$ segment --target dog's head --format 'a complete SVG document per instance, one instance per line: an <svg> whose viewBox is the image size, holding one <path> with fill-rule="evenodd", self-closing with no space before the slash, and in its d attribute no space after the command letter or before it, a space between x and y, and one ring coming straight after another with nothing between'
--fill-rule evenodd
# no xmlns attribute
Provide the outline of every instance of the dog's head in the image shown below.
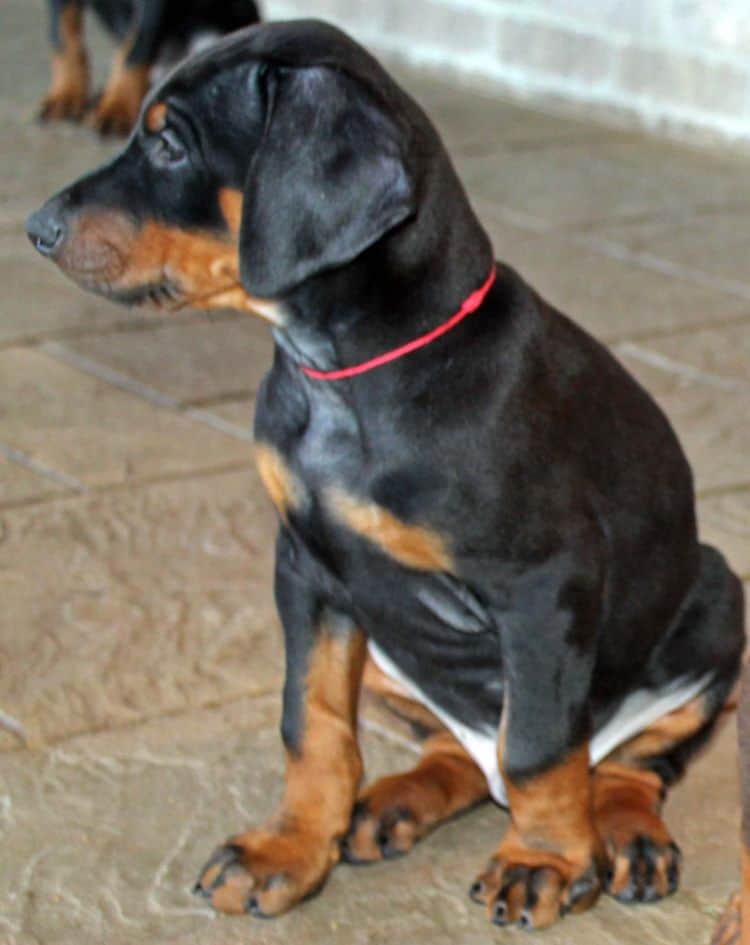
<svg viewBox="0 0 750 945"><path fill-rule="evenodd" d="M425 151L441 151L437 137L419 110L364 50L333 27L310 20L245 29L182 65L149 94L129 143L111 162L61 191L28 219L27 232L35 247L84 288L128 304L150 302L165 306L234 307L253 309L273 319L276 301L313 276L345 265L415 216Z"/></svg>

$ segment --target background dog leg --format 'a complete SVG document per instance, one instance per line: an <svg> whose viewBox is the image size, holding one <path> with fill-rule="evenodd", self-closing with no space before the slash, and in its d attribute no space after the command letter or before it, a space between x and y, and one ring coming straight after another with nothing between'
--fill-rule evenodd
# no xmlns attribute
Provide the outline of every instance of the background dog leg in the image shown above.
<svg viewBox="0 0 750 945"><path fill-rule="evenodd" d="M53 120L65 120L78 121L82 119L88 103L89 75L88 58L83 42L83 12L80 0L49 0L50 33L53 50L51 83L48 91L39 108L39 118L44 121Z"/></svg>
<svg viewBox="0 0 750 945"><path fill-rule="evenodd" d="M166 4L164 0L150 0L137 6L139 18L130 37L116 53L108 82L90 118L90 123L102 135L125 135L129 133L138 117L142 101L149 87L151 68L155 60L160 42Z"/></svg>

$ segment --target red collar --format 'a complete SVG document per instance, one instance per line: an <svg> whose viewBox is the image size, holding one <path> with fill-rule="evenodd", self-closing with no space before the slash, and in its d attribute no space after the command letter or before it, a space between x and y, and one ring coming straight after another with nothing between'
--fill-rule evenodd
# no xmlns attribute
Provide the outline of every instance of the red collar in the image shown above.
<svg viewBox="0 0 750 945"><path fill-rule="evenodd" d="M399 347L371 359L348 368L330 371L320 371L301 365L301 370L309 377L320 380L334 381L362 374L395 360L429 344L451 330L470 314L480 307L496 278L496 271L494 265L483 286L473 292L466 298L457 312L446 321L434 329Z"/></svg>

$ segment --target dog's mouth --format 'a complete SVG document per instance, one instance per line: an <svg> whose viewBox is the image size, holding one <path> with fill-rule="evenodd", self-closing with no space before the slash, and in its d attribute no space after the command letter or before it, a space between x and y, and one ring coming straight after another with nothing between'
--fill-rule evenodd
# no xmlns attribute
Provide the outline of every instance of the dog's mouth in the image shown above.
<svg viewBox="0 0 750 945"><path fill-rule="evenodd" d="M175 284L168 282L150 283L130 288L120 288L108 286L102 286L95 290L112 301L127 306L151 305L159 309L177 309L189 304Z"/></svg>

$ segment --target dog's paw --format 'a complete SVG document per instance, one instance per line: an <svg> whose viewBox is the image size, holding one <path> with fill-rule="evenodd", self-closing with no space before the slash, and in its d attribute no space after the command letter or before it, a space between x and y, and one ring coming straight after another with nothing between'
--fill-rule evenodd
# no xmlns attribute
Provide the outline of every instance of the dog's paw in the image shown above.
<svg viewBox="0 0 750 945"><path fill-rule="evenodd" d="M622 903L655 902L675 892L679 884L681 853L677 845L670 840L660 842L651 836L639 833L628 844L610 850L610 864L605 885L606 891Z"/></svg>
<svg viewBox="0 0 750 945"><path fill-rule="evenodd" d="M90 126L102 136L126 136L137 122L142 101L148 89L149 83L149 69L142 66L126 66L119 64L114 68L111 78L87 120Z"/></svg>
<svg viewBox="0 0 750 945"><path fill-rule="evenodd" d="M105 92L87 118L88 125L102 137L123 137L129 134L137 120L140 107L127 97L109 94Z"/></svg>
<svg viewBox="0 0 750 945"><path fill-rule="evenodd" d="M624 769L610 765L597 771L595 782L596 811L595 818L597 829L604 843L608 861L608 869L605 884L606 891L622 903L655 902L675 892L679 884L681 855L660 815L664 789L660 779L651 772Z"/></svg>
<svg viewBox="0 0 750 945"><path fill-rule="evenodd" d="M406 854L425 831L416 812L404 803L379 804L377 798L362 798L355 806L349 831L341 846L342 859L352 864L364 864L397 857Z"/></svg>
<svg viewBox="0 0 750 945"><path fill-rule="evenodd" d="M230 914L249 913L262 918L273 917L286 911L301 900L314 894L323 884L328 873L338 858L338 849L335 843L315 838L301 830L277 831L260 829L237 836L218 848L205 865L193 891L209 900L216 910Z"/></svg>
<svg viewBox="0 0 750 945"><path fill-rule="evenodd" d="M72 82L67 84L53 86L39 105L37 116L41 122L61 121L68 121L77 122L82 120L86 111L88 103L88 96L85 84Z"/></svg>
<svg viewBox="0 0 750 945"><path fill-rule="evenodd" d="M549 926L569 912L583 912L597 901L601 891L600 866L593 858L584 863L574 862L561 855L504 843L472 885L468 894L474 901L485 906L491 921L500 926L514 925L527 929L541 929Z"/></svg>
<svg viewBox="0 0 750 945"><path fill-rule="evenodd" d="M740 945L741 937L741 899L740 894L736 893L731 898L711 941L711 945Z"/></svg>

